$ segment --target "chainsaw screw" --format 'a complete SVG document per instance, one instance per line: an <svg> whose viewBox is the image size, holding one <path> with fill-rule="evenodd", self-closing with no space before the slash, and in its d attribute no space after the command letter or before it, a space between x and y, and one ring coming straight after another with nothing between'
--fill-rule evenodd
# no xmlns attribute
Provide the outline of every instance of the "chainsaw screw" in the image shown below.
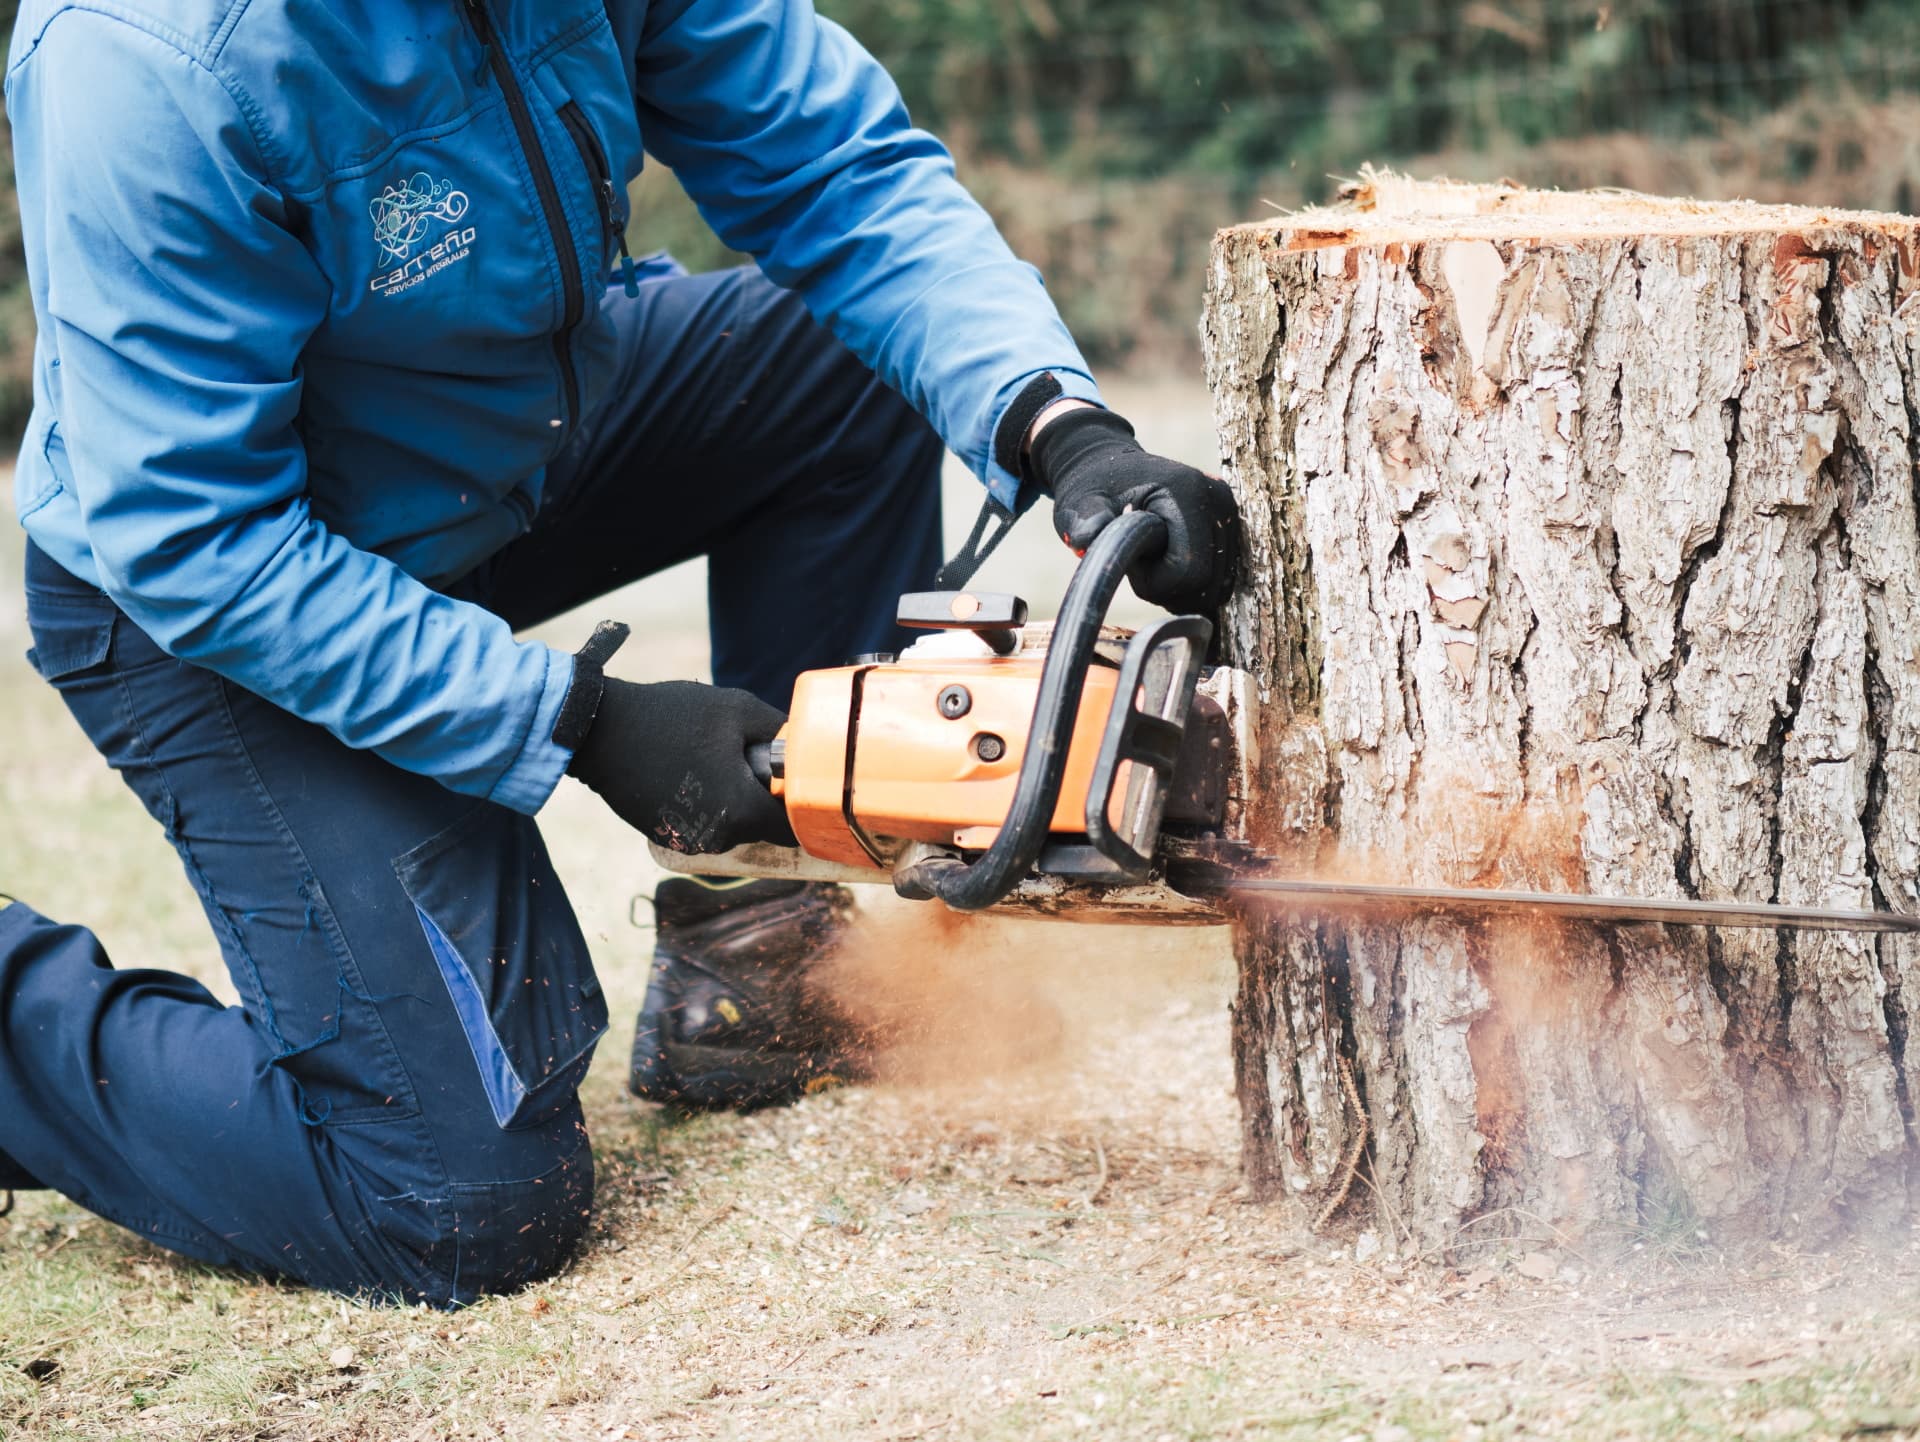
<svg viewBox="0 0 1920 1442"><path fill-rule="evenodd" d="M969 691L964 685L952 684L943 688L937 695L937 708L943 717L950 720L963 718L971 709L972 699Z"/></svg>
<svg viewBox="0 0 1920 1442"><path fill-rule="evenodd" d="M1004 739L994 733L980 733L974 739L973 748L979 760L986 763L998 762L1004 755L1006 750Z"/></svg>

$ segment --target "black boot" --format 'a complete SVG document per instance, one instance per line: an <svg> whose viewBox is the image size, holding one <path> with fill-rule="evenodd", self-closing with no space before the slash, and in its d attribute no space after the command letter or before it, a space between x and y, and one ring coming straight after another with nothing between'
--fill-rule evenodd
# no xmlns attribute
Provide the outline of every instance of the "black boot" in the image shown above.
<svg viewBox="0 0 1920 1442"><path fill-rule="evenodd" d="M688 1108L748 1108L789 1102L804 1094L870 1075L868 1037L811 983L812 965L835 946L851 911L850 896L839 886L785 881L704 882L673 877L661 883L654 896L657 930L651 977L636 1029L630 1089L639 1096Z"/></svg>

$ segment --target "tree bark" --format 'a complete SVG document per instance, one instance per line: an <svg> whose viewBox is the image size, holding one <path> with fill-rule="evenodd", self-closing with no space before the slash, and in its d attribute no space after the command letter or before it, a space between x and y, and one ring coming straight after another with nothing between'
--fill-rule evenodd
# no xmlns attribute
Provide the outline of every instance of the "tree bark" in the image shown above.
<svg viewBox="0 0 1920 1442"><path fill-rule="evenodd" d="M1213 251L1204 332L1223 460L1248 524L1246 579L1229 607L1228 648L1258 692L1247 828L1253 840L1318 871L1418 882L1920 910L1920 537L1914 500L1920 408L1920 222L1900 217L1408 183L1381 177L1345 207L1221 232ZM1248 913L1235 932L1240 975L1234 1034L1249 1184L1323 1208L1346 1184L1395 1246L1425 1250L1521 1224L1584 1233L1692 1218L1724 1237L1905 1221L1915 1169L1905 1041L1920 985L1915 941L1843 934L1407 921L1356 924Z"/></svg>

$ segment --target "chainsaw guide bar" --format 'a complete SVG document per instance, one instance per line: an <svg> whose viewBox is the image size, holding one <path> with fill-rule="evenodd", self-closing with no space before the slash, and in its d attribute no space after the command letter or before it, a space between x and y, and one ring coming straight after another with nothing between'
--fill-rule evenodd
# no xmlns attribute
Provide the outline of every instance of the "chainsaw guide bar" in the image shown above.
<svg viewBox="0 0 1920 1442"><path fill-rule="evenodd" d="M1920 917L1884 911L1831 909L1777 904L1675 899L1637 899L1581 894L1406 886L1312 880L1250 877L1227 881L1222 889L1238 899L1288 910L1358 914L1425 912L1472 917L1494 916L1612 923L1639 922L1712 927L1896 933L1920 931Z"/></svg>

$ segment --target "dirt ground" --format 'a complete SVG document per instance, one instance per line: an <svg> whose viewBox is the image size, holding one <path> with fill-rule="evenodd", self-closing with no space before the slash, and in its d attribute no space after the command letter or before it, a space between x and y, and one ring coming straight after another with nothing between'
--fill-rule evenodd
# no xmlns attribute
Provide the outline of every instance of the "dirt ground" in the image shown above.
<svg viewBox="0 0 1920 1442"><path fill-rule="evenodd" d="M648 950L644 851L584 791L568 782L542 817L558 866L581 912L617 1017L586 1091L601 1184L593 1234L572 1268L549 1284L452 1314L373 1307L180 1263L52 1196L27 1196L0 1224L0 1439L13 1438L1134 1438L1905 1437L1920 1436L1920 1236L1873 1237L1816 1256L1787 1244L1731 1258L1686 1217L1652 1218L1633 1234L1575 1239L1464 1234L1448 1256L1393 1257L1358 1203L1319 1236L1299 1204L1251 1205L1239 1191L1227 1038L1232 972L1225 933L952 921L884 895L869 898L857 969L862 988L912 1009L915 1023L880 1084L821 1095L788 1110L678 1122L624 1095L624 1050ZM172 854L24 664L16 552L0 553L0 889L97 928L121 965L166 965L215 980L216 957ZM618 668L637 678L700 674L702 579L689 567L605 606L648 627ZM1207 460L1205 396L1165 389L1120 393L1150 443ZM1036 521L990 572L1050 610L1065 566ZM577 645L591 617L550 627L555 644ZM950 531L976 494L953 484Z"/></svg>

